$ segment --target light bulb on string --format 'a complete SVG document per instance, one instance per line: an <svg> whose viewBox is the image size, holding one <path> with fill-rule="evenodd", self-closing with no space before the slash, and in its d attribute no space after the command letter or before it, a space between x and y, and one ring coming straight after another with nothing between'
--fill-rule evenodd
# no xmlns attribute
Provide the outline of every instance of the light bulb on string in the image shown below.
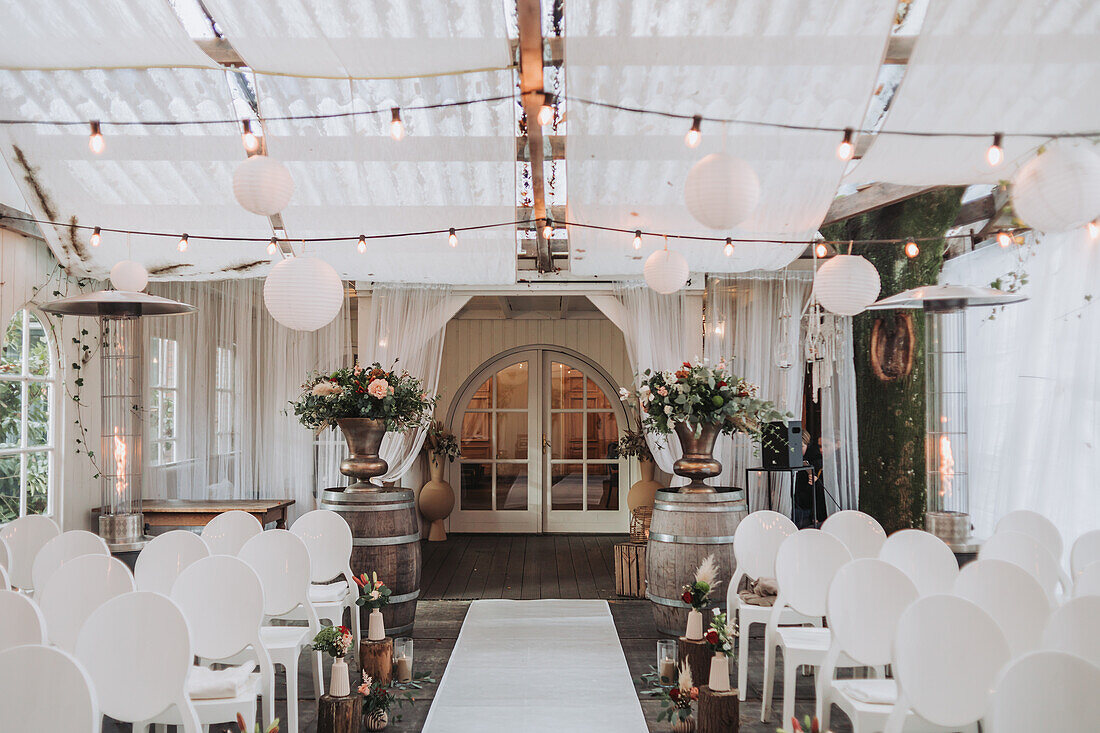
<svg viewBox="0 0 1100 733"><path fill-rule="evenodd" d="M366 253L367 245L365 235L360 235L357 245L357 249L360 254Z"/></svg>
<svg viewBox="0 0 1100 733"><path fill-rule="evenodd" d="M915 240L909 238L904 247L904 252L907 257L911 259L917 257L921 251Z"/></svg>
<svg viewBox="0 0 1100 733"><path fill-rule="evenodd" d="M278 248L277 238L273 236L270 240L269 244L267 248L267 252L269 255L273 255L277 252Z"/></svg>
<svg viewBox="0 0 1100 733"><path fill-rule="evenodd" d="M1100 218L1089 222L1087 225L1087 230L1091 239L1094 240L1100 238Z"/></svg>
<svg viewBox="0 0 1100 733"><path fill-rule="evenodd" d="M731 238L726 238L725 244L723 250L726 257L731 257L734 251L734 246Z"/></svg>
<svg viewBox="0 0 1100 733"><path fill-rule="evenodd" d="M996 133L993 137L993 141L986 153L986 158L989 165L996 168L1004 159L1004 155L1002 146L1003 138L1003 133Z"/></svg>
<svg viewBox="0 0 1100 733"><path fill-rule="evenodd" d="M449 228L449 245L453 248L457 247L458 239L455 228Z"/></svg>
<svg viewBox="0 0 1100 733"><path fill-rule="evenodd" d="M242 141L245 151L251 154L257 152L260 148L260 141L253 131L250 119L242 119Z"/></svg>
<svg viewBox="0 0 1100 733"><path fill-rule="evenodd" d="M90 238L90 245L93 247L98 247L101 242L101 229L99 226L95 226L93 232Z"/></svg>
<svg viewBox="0 0 1100 733"><path fill-rule="evenodd" d="M543 100L537 115L537 120L540 126L544 127L550 124L554 119L554 109L555 95L547 92L542 92Z"/></svg>
<svg viewBox="0 0 1100 733"><path fill-rule="evenodd" d="M843 161L850 161L854 156L855 148L853 143L854 129L849 127L844 129L844 133L842 141L837 148L837 157Z"/></svg>
<svg viewBox="0 0 1100 733"><path fill-rule="evenodd" d="M1010 232L1002 230L996 234L996 240L999 246L1006 248L1013 243L1013 237Z"/></svg>
<svg viewBox="0 0 1100 733"><path fill-rule="evenodd" d="M181 237L178 243L177 249L181 252L186 252L189 244L188 236L185 232Z"/></svg>
<svg viewBox="0 0 1100 733"><path fill-rule="evenodd" d="M394 106L391 110L391 120L390 133L392 138L396 141L400 141L405 135L405 128L400 113L400 108Z"/></svg>
<svg viewBox="0 0 1100 733"><path fill-rule="evenodd" d="M694 115L691 128L685 136L685 144L690 148L695 148L701 143L701 129L702 115Z"/></svg>
<svg viewBox="0 0 1100 733"><path fill-rule="evenodd" d="M99 121L91 121L90 126L89 149L95 154L101 154L105 149L105 140L102 134Z"/></svg>
<svg viewBox="0 0 1100 733"><path fill-rule="evenodd" d="M546 217L544 226L542 230L542 235L545 240L550 240L552 236L553 232L553 223L551 217Z"/></svg>
<svg viewBox="0 0 1100 733"><path fill-rule="evenodd" d="M635 230L633 241L633 249L640 250L642 243L641 230Z"/></svg>
<svg viewBox="0 0 1100 733"><path fill-rule="evenodd" d="M815 257L818 259L823 259L827 257L828 253L828 249L824 242L818 242L815 246Z"/></svg>

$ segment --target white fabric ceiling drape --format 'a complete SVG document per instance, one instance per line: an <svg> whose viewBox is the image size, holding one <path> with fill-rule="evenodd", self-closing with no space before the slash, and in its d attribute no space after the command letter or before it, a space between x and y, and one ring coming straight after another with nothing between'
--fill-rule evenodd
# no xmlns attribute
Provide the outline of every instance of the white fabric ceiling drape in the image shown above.
<svg viewBox="0 0 1100 733"><path fill-rule="evenodd" d="M1100 511L1096 482L1100 472L1100 386L1100 286L1100 250L1084 230L1042 237L1037 244L1005 250L992 246L946 262L941 283L985 285L1014 271L1026 272L1029 280L1022 290L1031 300L996 310L974 309L967 312L968 333L969 447L970 508L978 537L990 535L999 517L1014 509L1032 509L1050 518L1062 532L1067 547L1082 533L1097 528Z"/></svg>
<svg viewBox="0 0 1100 733"><path fill-rule="evenodd" d="M147 369L155 369L155 353L148 345L155 337L176 341L175 451L171 461L146 468L146 496L154 498L211 499L293 498L295 515L315 508L315 435L299 423L287 404L297 397L310 371L325 371L347 364L350 358L350 313L346 306L331 324L311 334L293 331L279 325L264 311L261 280L239 280L214 283L179 282L150 284L149 292L197 306L195 315L146 319ZM155 395L147 403L147 442L154 430Z"/></svg>
<svg viewBox="0 0 1100 733"><path fill-rule="evenodd" d="M376 286L370 296L368 309L360 326L361 342L358 347L360 363L365 366L377 360L385 369L405 370L422 380L426 393L435 394L438 389L446 324L467 300L469 296L452 296L450 286L421 286L392 284ZM379 455L389 463L389 472L372 480L378 484L399 479L407 473L418 457L426 436L426 425L412 431L401 433L386 433Z"/></svg>

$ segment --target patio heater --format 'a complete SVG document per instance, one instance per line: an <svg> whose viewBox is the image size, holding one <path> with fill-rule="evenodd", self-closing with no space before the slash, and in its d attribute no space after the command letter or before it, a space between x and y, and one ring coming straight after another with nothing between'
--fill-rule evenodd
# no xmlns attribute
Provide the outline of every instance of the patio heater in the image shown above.
<svg viewBox="0 0 1100 733"><path fill-rule="evenodd" d="M100 326L101 399L101 446L99 451L102 483L102 504L99 520L99 533L114 553L139 550L145 542L142 508L142 451L144 420L144 357L142 318L149 316L178 315L197 311L194 306L140 292L109 290L83 294L53 302L43 307L46 312L62 316L71 315L96 317Z"/></svg>
<svg viewBox="0 0 1100 733"><path fill-rule="evenodd" d="M926 502L925 529L943 540L957 553L975 553L979 544L972 538L969 505L967 407L966 309L978 307L992 307L1027 300L1025 296L983 287L940 285L914 288L876 302L867 310L882 310L900 308L922 308L925 315L926 445Z"/></svg>

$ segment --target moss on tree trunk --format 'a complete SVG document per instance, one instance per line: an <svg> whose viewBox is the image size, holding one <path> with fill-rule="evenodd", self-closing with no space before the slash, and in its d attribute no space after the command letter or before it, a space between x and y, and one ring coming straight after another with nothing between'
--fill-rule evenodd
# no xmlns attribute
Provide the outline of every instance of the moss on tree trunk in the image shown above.
<svg viewBox="0 0 1100 733"><path fill-rule="evenodd" d="M875 319L893 320L893 311L869 311L853 317L853 326L860 464L860 510L874 516L888 532L921 525L925 507L925 381L923 355L924 323L922 312L913 311L917 348L911 373L892 382L883 382L872 372L870 341ZM823 228L826 239L873 239L941 237L954 221L960 206L962 188L948 188L935 191ZM880 299L917 286L935 283L942 267L945 240L920 242L920 253L915 259L906 258L901 245L855 245L851 252L866 257L877 269L881 279Z"/></svg>

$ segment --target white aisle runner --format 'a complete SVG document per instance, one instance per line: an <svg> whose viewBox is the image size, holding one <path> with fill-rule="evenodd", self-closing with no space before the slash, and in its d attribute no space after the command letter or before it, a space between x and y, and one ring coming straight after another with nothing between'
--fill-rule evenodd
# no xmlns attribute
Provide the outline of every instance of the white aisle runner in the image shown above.
<svg viewBox="0 0 1100 733"><path fill-rule="evenodd" d="M647 727L606 600L479 600L471 604L422 731L433 733L481 733L486 731L644 733Z"/></svg>

